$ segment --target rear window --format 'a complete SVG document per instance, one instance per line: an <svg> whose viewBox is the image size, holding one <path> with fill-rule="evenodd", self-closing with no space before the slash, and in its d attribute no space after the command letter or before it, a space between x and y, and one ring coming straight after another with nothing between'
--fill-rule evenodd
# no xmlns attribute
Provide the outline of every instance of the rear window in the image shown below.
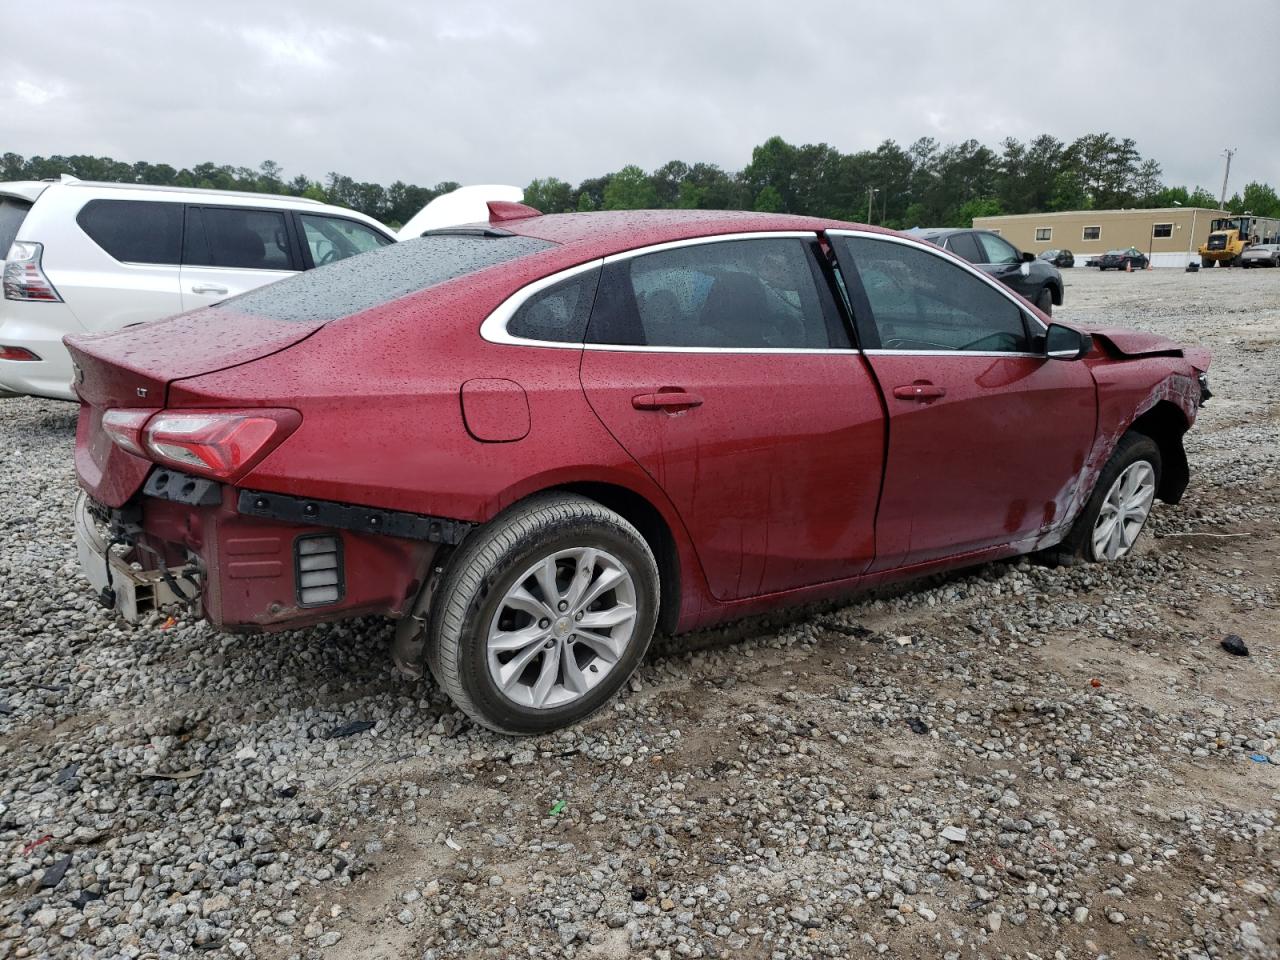
<svg viewBox="0 0 1280 960"><path fill-rule="evenodd" d="M523 236L431 235L399 243L323 266L222 302L218 306L283 322L322 322L348 316L480 270L542 251L555 245L551 242Z"/></svg>
<svg viewBox="0 0 1280 960"><path fill-rule="evenodd" d="M184 209L182 203L168 202L100 199L91 201L77 215L77 222L89 237L117 261L132 263L180 265Z"/></svg>
<svg viewBox="0 0 1280 960"><path fill-rule="evenodd" d="M31 207L30 203L17 198L3 197L0 201L0 259L4 258L15 239L18 231L27 213Z"/></svg>

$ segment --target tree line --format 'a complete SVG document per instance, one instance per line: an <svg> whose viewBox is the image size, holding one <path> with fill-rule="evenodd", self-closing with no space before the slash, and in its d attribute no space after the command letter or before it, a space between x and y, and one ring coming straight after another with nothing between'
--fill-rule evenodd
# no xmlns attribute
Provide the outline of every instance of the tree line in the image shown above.
<svg viewBox="0 0 1280 960"><path fill-rule="evenodd" d="M1069 143L1045 133L1024 143L1010 136L995 149L972 139L947 146L926 136L905 147L888 139L875 148L846 154L827 144L793 145L776 135L753 149L750 163L738 172L727 171L715 164L672 160L649 173L635 165L573 185L556 177L535 178L525 189L525 201L546 213L653 208L736 209L803 214L874 223L903 229L915 226L968 226L975 216L1067 210L1191 206L1216 207L1219 199L1206 189L1164 184L1159 162L1141 155L1134 140L1101 133L1082 136ZM387 187L331 172L321 181L301 174L288 179L279 164L268 160L254 168L202 163L189 168L80 155L25 158L12 152L0 155L0 180L51 179L65 173L81 179L278 193L308 197L354 209L395 227L405 222L428 201L460 185L446 180L427 188L397 180ZM1269 184L1251 182L1226 202L1231 212L1280 217L1280 198Z"/></svg>

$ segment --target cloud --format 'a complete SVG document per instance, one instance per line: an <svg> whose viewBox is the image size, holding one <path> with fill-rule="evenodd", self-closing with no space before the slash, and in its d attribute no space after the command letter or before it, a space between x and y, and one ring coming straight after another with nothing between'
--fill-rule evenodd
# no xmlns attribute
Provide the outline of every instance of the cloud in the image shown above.
<svg viewBox="0 0 1280 960"><path fill-rule="evenodd" d="M48 0L50 21L60 24L37 43L6 51L6 65L18 79L0 87L0 151L39 154L87 152L187 165L207 160L250 166L270 157L292 174L339 171L362 180L513 182L551 175L575 181L637 163L648 170L676 158L738 169L749 161L751 148L776 133L794 142L826 142L844 151L872 149L885 137L906 145L924 135L951 142L974 137L994 147L1007 135L1026 140L1045 131L1067 141L1094 131L1135 138L1144 155L1159 160L1170 182L1219 187L1224 146L1239 147L1231 172L1234 188L1254 179L1280 184L1280 114L1245 95L1240 72L1203 52L1203 4L1180 0L1151 9L1119 4L1100 17L1093 5L921 2L891 5L847 0L818 7L753 0L621 4L567 0L406 4L397 0L224 0L215 7L178 0L157 8L136 0ZM1231 64L1268 63L1280 28L1280 3L1238 0L1232 15L1250 26L1231 43Z"/></svg>

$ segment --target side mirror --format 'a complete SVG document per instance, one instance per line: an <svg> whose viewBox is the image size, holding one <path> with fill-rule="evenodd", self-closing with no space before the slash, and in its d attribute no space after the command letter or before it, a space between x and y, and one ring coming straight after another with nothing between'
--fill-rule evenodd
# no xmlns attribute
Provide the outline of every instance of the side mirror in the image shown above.
<svg viewBox="0 0 1280 960"><path fill-rule="evenodd" d="M1077 360L1087 355L1092 349L1092 336L1056 323L1051 323L1044 338L1046 356L1051 359L1062 360Z"/></svg>
<svg viewBox="0 0 1280 960"><path fill-rule="evenodd" d="M1023 262L1030 263L1034 262L1037 258L1035 254L1030 252L1023 252L1021 255L1021 259Z"/></svg>

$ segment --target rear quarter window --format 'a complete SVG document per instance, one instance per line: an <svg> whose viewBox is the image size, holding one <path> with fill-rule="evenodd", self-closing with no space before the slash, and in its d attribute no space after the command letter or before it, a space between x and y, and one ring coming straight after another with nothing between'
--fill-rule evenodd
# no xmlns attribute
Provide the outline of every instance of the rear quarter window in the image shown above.
<svg viewBox="0 0 1280 960"><path fill-rule="evenodd" d="M0 199L0 259L4 258L15 239L22 223L31 207L29 202L17 198L4 197Z"/></svg>
<svg viewBox="0 0 1280 960"><path fill-rule="evenodd" d="M445 235L428 235L335 262L221 302L217 307L285 322L324 322L345 317L481 270L539 252L555 245L547 240L518 236Z"/></svg>
<svg viewBox="0 0 1280 960"><path fill-rule="evenodd" d="M77 223L94 242L117 261L129 263L179 265L181 258L184 204L172 202L99 199L88 202L77 215Z"/></svg>

